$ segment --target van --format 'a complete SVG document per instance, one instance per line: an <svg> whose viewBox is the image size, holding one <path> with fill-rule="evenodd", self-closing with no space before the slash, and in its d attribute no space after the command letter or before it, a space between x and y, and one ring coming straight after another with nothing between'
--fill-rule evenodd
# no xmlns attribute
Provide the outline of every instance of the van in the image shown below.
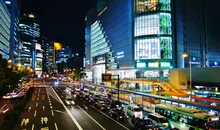
<svg viewBox="0 0 220 130"><path fill-rule="evenodd" d="M127 116L128 116L132 118L143 118L143 113L141 109L141 108L134 104L130 104L132 105L128 105L126 111Z"/></svg>
<svg viewBox="0 0 220 130"><path fill-rule="evenodd" d="M159 114L155 113L153 113L155 114L151 113L146 117L150 119L151 119L160 124L161 124L166 127L171 128L171 125L168 119L165 117Z"/></svg>

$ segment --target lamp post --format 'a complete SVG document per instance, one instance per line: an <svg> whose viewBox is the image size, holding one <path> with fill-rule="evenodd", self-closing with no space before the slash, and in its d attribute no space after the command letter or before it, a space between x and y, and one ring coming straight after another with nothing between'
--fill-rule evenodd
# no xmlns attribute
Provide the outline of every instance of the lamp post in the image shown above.
<svg viewBox="0 0 220 130"><path fill-rule="evenodd" d="M187 54L188 53L184 53L183 52L182 57L185 58L189 57L190 59L190 100L192 103L192 65L191 61L192 63L192 59L191 55Z"/></svg>

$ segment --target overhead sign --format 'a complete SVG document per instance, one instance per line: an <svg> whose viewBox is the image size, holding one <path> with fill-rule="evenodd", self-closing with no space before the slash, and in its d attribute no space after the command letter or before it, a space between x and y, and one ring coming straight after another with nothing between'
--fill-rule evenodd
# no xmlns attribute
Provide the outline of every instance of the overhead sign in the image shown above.
<svg viewBox="0 0 220 130"><path fill-rule="evenodd" d="M110 74L102 74L102 82L111 82L112 78L112 75Z"/></svg>

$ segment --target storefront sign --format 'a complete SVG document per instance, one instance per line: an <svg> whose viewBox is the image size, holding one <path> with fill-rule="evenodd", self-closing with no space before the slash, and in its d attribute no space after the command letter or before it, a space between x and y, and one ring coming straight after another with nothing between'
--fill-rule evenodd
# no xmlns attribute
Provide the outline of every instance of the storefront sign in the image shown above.
<svg viewBox="0 0 220 130"><path fill-rule="evenodd" d="M151 68L158 68L159 67L159 63L157 62L148 62L148 67Z"/></svg>
<svg viewBox="0 0 220 130"><path fill-rule="evenodd" d="M170 68L171 64L170 62L162 62L161 61L160 66L166 68Z"/></svg>
<svg viewBox="0 0 220 130"><path fill-rule="evenodd" d="M137 68L146 68L146 63L144 62L137 62L136 65Z"/></svg>

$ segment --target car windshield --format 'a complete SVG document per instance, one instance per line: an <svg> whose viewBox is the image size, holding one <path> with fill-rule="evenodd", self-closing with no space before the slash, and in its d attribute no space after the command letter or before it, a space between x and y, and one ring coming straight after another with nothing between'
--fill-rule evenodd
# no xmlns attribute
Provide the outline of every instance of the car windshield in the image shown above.
<svg viewBox="0 0 220 130"><path fill-rule="evenodd" d="M144 120L144 124L146 125L150 125L154 123L150 120Z"/></svg>
<svg viewBox="0 0 220 130"><path fill-rule="evenodd" d="M141 109L139 108L134 108L135 113L136 112L141 111Z"/></svg>
<svg viewBox="0 0 220 130"><path fill-rule="evenodd" d="M164 118L159 118L160 123L168 123L169 122L168 119Z"/></svg>
<svg viewBox="0 0 220 130"><path fill-rule="evenodd" d="M71 98L66 99L69 101L73 101L73 99Z"/></svg>

